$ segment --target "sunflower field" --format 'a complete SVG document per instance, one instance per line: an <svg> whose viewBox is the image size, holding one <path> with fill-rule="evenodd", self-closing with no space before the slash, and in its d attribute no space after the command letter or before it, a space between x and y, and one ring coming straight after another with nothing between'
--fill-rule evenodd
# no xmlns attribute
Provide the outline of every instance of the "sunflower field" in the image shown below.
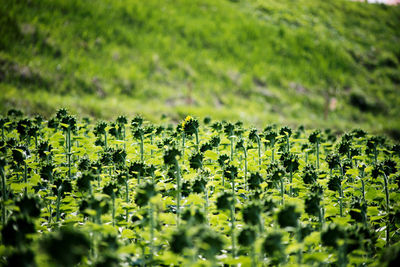
<svg viewBox="0 0 400 267"><path fill-rule="evenodd" d="M400 244L400 146L384 136L371 135L361 129L355 129L340 135L328 129L309 129L267 124L264 129L248 128L241 122L218 121L208 117L200 119L189 116L174 125L166 119L155 125L138 115L131 119L121 115L114 121L91 121L87 118L79 119L63 108L46 121L42 116L26 117L20 111L13 109L0 119L1 228L0 263L5 266L267 266L275 265L290 266L395 266L399 262Z"/></svg>

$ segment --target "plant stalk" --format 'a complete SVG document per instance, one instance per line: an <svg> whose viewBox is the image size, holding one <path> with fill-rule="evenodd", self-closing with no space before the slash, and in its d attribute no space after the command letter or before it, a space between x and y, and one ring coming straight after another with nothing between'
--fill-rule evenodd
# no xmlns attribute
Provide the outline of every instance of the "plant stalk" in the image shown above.
<svg viewBox="0 0 400 267"><path fill-rule="evenodd" d="M0 170L1 175L2 189L2 196L3 200L2 207L2 226L4 227L6 220L6 210L5 203L7 199L6 184L5 170L2 166Z"/></svg>
<svg viewBox="0 0 400 267"><path fill-rule="evenodd" d="M198 130L197 128L195 132L196 144L196 151L199 152L199 137Z"/></svg>
<svg viewBox="0 0 400 267"><path fill-rule="evenodd" d="M390 221L389 217L390 209L390 203L388 185L388 179L385 173L383 171L384 181L385 190L386 202L386 212L388 219L387 217L386 224L386 246L387 248L390 244Z"/></svg>
<svg viewBox="0 0 400 267"><path fill-rule="evenodd" d="M61 199L60 190L61 192L60 187L57 191L57 196L56 211L56 222L58 222L60 218L60 205Z"/></svg>
<svg viewBox="0 0 400 267"><path fill-rule="evenodd" d="M232 256L234 259L236 255L235 240L235 230L234 232L235 226L235 186L234 177L232 177L232 198L233 198L230 211L231 215L231 231L232 249Z"/></svg>
<svg viewBox="0 0 400 267"><path fill-rule="evenodd" d="M317 159L317 171L319 168L319 139L317 139L316 147Z"/></svg>
<svg viewBox="0 0 400 267"><path fill-rule="evenodd" d="M177 185L177 211L176 209L177 217L177 226L179 226L180 220L180 200L181 194L180 189L181 191L180 178L181 180L180 174L180 170L178 161L176 159L175 164L176 171Z"/></svg>
<svg viewBox="0 0 400 267"><path fill-rule="evenodd" d="M140 151L141 161L143 164L144 160L144 139L142 134L140 137Z"/></svg>
<svg viewBox="0 0 400 267"><path fill-rule="evenodd" d="M247 185L247 175L248 167L247 156L247 152L246 148L244 148L245 164L245 171L244 175L245 185L245 190L248 190Z"/></svg>
<svg viewBox="0 0 400 267"><path fill-rule="evenodd" d="M261 138L257 137L258 149L258 161L260 167L261 165L261 148L260 139Z"/></svg>

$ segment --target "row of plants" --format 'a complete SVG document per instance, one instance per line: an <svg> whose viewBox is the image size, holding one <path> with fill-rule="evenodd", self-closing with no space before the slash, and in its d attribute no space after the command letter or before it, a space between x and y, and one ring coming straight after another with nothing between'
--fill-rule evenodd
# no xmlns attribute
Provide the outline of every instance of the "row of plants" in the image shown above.
<svg viewBox="0 0 400 267"><path fill-rule="evenodd" d="M381 136L371 135L360 129L352 130L339 136L330 130L307 130L302 127L295 129L285 126L268 125L265 129L247 128L240 122L214 121L207 116L202 122L189 116L177 124L153 124L138 116L129 121L124 115L111 122L78 120L65 109L61 109L51 118L45 121L41 116L25 117L19 110L10 110L0 121L1 132L0 151L1 194L1 230L0 261L6 266L68 266L83 265L110 266L131 265L136 266L185 265L215 266L226 265L257 266L272 265L392 265L399 261L400 179L398 169L400 146Z"/></svg>

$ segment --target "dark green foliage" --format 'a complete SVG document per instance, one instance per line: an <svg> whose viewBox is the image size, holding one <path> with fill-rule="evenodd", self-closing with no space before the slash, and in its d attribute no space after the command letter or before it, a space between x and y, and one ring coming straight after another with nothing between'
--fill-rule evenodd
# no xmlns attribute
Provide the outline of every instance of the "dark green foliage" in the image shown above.
<svg viewBox="0 0 400 267"><path fill-rule="evenodd" d="M35 125L32 125L32 126L28 128L28 130L27 135L31 137L34 137L38 135L40 129L39 126Z"/></svg>
<svg viewBox="0 0 400 267"><path fill-rule="evenodd" d="M199 238L200 244L199 243L199 248L200 254L202 254L205 258L209 259L213 259L217 254L219 254L222 249L224 244L223 241L217 233L208 228L204 229L205 230L199 229L201 234Z"/></svg>
<svg viewBox="0 0 400 267"><path fill-rule="evenodd" d="M33 196L29 196L25 195L19 199L15 202L16 206L19 208L19 212L27 217L38 218L40 215L41 204L39 198Z"/></svg>
<svg viewBox="0 0 400 267"><path fill-rule="evenodd" d="M276 132L277 131L271 130L267 130L269 131L264 132L264 136L265 140L269 141L268 143L273 146L275 143L276 139L278 135Z"/></svg>
<svg viewBox="0 0 400 267"><path fill-rule="evenodd" d="M86 171L90 169L91 164L90 160L86 157L83 157L79 160L78 165L78 170L82 171Z"/></svg>
<svg viewBox="0 0 400 267"><path fill-rule="evenodd" d="M43 141L38 144L38 148L37 148L40 159L44 160L51 157L51 150L53 149L52 145L50 145L48 141Z"/></svg>
<svg viewBox="0 0 400 267"><path fill-rule="evenodd" d="M223 168L228 164L230 159L228 155L224 154L221 154L218 159L219 160L217 160L219 164L221 167L222 168Z"/></svg>
<svg viewBox="0 0 400 267"><path fill-rule="evenodd" d="M352 147L349 152L350 152L350 157L353 158L355 156L360 156L361 154L361 150L360 148L356 148Z"/></svg>
<svg viewBox="0 0 400 267"><path fill-rule="evenodd" d="M32 123L30 119L25 118L18 121L16 129L19 134L20 138L20 139L24 139L28 134L29 129L32 125Z"/></svg>
<svg viewBox="0 0 400 267"><path fill-rule="evenodd" d="M242 229L238 236L238 241L240 245L245 246L249 246L255 242L256 237L256 233L254 229L249 227L246 227Z"/></svg>
<svg viewBox="0 0 400 267"><path fill-rule="evenodd" d="M192 189L194 193L201 193L205 192L205 188L207 183L205 179L200 177L196 179L195 179L192 186Z"/></svg>
<svg viewBox="0 0 400 267"><path fill-rule="evenodd" d="M219 210L226 210L230 209L232 202L233 204L232 194L227 192L225 192L220 194L219 193L217 200L216 205Z"/></svg>
<svg viewBox="0 0 400 267"><path fill-rule="evenodd" d="M163 157L165 165L174 165L176 163L177 157L179 157L181 156L181 152L176 148L171 148L167 150L166 150Z"/></svg>
<svg viewBox="0 0 400 267"><path fill-rule="evenodd" d="M315 183L310 187L310 192L312 192L316 194L323 195L324 190L322 186L322 185Z"/></svg>
<svg viewBox="0 0 400 267"><path fill-rule="evenodd" d="M101 255L99 260L96 262L94 266L97 267L116 267L120 266L120 262L119 257L111 253L107 253Z"/></svg>
<svg viewBox="0 0 400 267"><path fill-rule="evenodd" d="M61 125L62 129L67 130L69 129L70 131L75 132L77 128L77 122L75 117L70 115L69 115L62 117L60 122L65 125Z"/></svg>
<svg viewBox="0 0 400 267"><path fill-rule="evenodd" d="M330 224L329 226L324 229L321 233L321 239L322 243L324 246L328 246L336 248L338 247L338 240L341 239L345 238L346 234L346 232L339 226L335 224Z"/></svg>
<svg viewBox="0 0 400 267"><path fill-rule="evenodd" d="M201 169L203 165L203 163L204 155L201 153L194 153L189 159L189 163L191 168L196 169L194 170Z"/></svg>
<svg viewBox="0 0 400 267"><path fill-rule="evenodd" d="M234 136L229 140L219 138L220 130L212 132L210 127L197 128L194 134L201 134L200 141L208 156L205 160L197 139L184 132L184 126L192 117L181 123L176 132L174 126L164 127L157 137L157 126L136 118L132 127L134 131L141 131L139 141L134 139L129 131L124 142L118 141L124 131L119 132L127 123L126 117L109 124L116 132L111 137L101 132L96 138L89 132L94 126L76 121L77 130L68 146L70 128L68 124L53 130L41 123L31 120L37 140L32 138L28 131L25 139L20 139L17 127L22 118L7 117L5 136L0 142L1 202L1 235L3 247L0 264L69 266L84 265L102 266L139 265L146 266L247 264L250 260L256 265L336 265L369 264L383 253L385 244L383 239L385 232L390 237L386 245L393 246L399 239L398 228L400 221L397 189L400 185L397 156L389 139L365 154L368 138L361 133L352 132L342 136L341 141L350 143L347 153L341 157L336 153L331 131L324 131L324 140L319 147L320 158L326 158L327 164L321 164L318 169L308 162L314 161L315 143L321 141L318 136L307 136L308 131L301 127L292 134L292 140L279 136L274 153L281 160L276 160L269 156L272 149L266 145L260 164L253 144L261 139L267 143L266 133L276 128L270 127L261 135L254 129L247 129L241 121L231 125ZM64 121L73 116L61 111L57 122ZM180 159L181 153L178 149L185 140L185 160ZM141 160L139 142L143 141L146 152ZM75 227L71 236L63 230L66 225ZM96 147L97 138L103 140L108 146ZM232 158L226 155L232 149ZM285 253L286 244L291 252ZM220 122L224 127L230 123Z"/></svg>
<svg viewBox="0 0 400 267"><path fill-rule="evenodd" d="M396 165L397 165L395 161L388 159L383 162L379 162L377 165L376 164L372 170L372 177L376 179L380 175L384 173L387 177L388 176L391 174L396 173L397 169Z"/></svg>
<svg viewBox="0 0 400 267"><path fill-rule="evenodd" d="M103 193L111 197L113 197L113 195L117 196L119 192L117 184L115 182L111 182L109 183L103 187Z"/></svg>
<svg viewBox="0 0 400 267"><path fill-rule="evenodd" d="M260 224L261 216L261 207L257 204L253 202L254 203L250 203L245 206L242 211L243 219L246 224L255 225L256 225Z"/></svg>
<svg viewBox="0 0 400 267"><path fill-rule="evenodd" d="M362 215L366 214L364 215L366 216L367 212L367 207L366 203L363 203L360 198L356 197L352 197L350 205L351 210L349 212L351 218L357 222L364 222L364 218L365 219L367 218Z"/></svg>
<svg viewBox="0 0 400 267"><path fill-rule="evenodd" d="M311 234L314 230L311 226L310 224L306 224L304 225L305 224L301 225L300 230L300 240L303 241L305 237L306 237Z"/></svg>
<svg viewBox="0 0 400 267"><path fill-rule="evenodd" d="M269 174L269 178L273 181L279 181L284 178L285 172L286 174L284 167L278 163L276 162L274 163L272 163L268 166L267 171Z"/></svg>
<svg viewBox="0 0 400 267"><path fill-rule="evenodd" d="M132 119L131 123L131 127L132 129L137 128L142 126L143 122L143 117L141 115L137 115Z"/></svg>
<svg viewBox="0 0 400 267"><path fill-rule="evenodd" d="M156 193L155 186L151 183L144 183L139 186L136 192L135 201L136 204L141 207L147 205L147 204L151 198L152 197L156 195Z"/></svg>
<svg viewBox="0 0 400 267"><path fill-rule="evenodd" d="M203 143L200 148L200 152L204 153L205 152L208 150L212 150L213 149L213 145L209 142L205 142L207 143Z"/></svg>
<svg viewBox="0 0 400 267"><path fill-rule="evenodd" d="M68 113L67 109L63 108L61 108L57 110L56 114L56 118L59 120L60 120L68 115Z"/></svg>
<svg viewBox="0 0 400 267"><path fill-rule="evenodd" d="M268 198L263 199L262 202L262 206L263 212L268 213L272 213L273 211L277 206L277 205L274 201L273 199L268 197Z"/></svg>
<svg viewBox="0 0 400 267"><path fill-rule="evenodd" d="M77 178L76 183L78 191L84 192L88 192L91 188L91 181L93 181L97 178L96 177L92 172L83 172L81 176Z"/></svg>
<svg viewBox="0 0 400 267"><path fill-rule="evenodd" d="M48 255L55 264L61 266L74 266L80 263L83 257L86 256L90 248L90 243L88 239L84 234L77 230L72 228L61 228L60 230L52 234L45 237L41 243L43 249Z"/></svg>
<svg viewBox="0 0 400 267"><path fill-rule="evenodd" d="M34 253L32 250L28 249L22 249L24 250L13 251L8 257L7 255L6 263L7 261L7 266L17 266L32 267L37 266L35 261L34 258Z"/></svg>
<svg viewBox="0 0 400 267"><path fill-rule="evenodd" d="M57 129L59 125L59 120L58 122L57 118L51 118L48 122L48 127L53 129Z"/></svg>
<svg viewBox="0 0 400 267"><path fill-rule="evenodd" d="M367 147L372 150L373 149L379 146L380 145L384 145L385 141L385 138L382 136L374 136L370 137L367 141Z"/></svg>
<svg viewBox="0 0 400 267"><path fill-rule="evenodd" d="M318 174L313 165L308 164L303 170L303 175L302 177L305 184L312 184L316 182L318 178Z"/></svg>
<svg viewBox="0 0 400 267"><path fill-rule="evenodd" d="M98 137L105 134L106 132L105 130L107 126L107 123L103 121L98 121L96 125L93 132L96 135L94 136L98 136Z"/></svg>
<svg viewBox="0 0 400 267"><path fill-rule="evenodd" d="M183 181L181 185L181 194L184 198L185 197L189 196L192 190L190 181Z"/></svg>
<svg viewBox="0 0 400 267"><path fill-rule="evenodd" d="M7 222L1 231L2 241L4 245L9 246L19 247L25 246L31 242L30 237L29 239L28 234L33 234L35 231L35 226L33 220L28 217L24 216L12 216Z"/></svg>
<svg viewBox="0 0 400 267"><path fill-rule="evenodd" d="M337 154L330 154L326 156L326 162L327 162L330 169L333 169L339 166L340 166L340 156Z"/></svg>
<svg viewBox="0 0 400 267"><path fill-rule="evenodd" d="M112 161L113 161L115 165L120 165L120 166L125 164L125 160L127 155L125 150L121 148L114 150L112 154Z"/></svg>
<svg viewBox="0 0 400 267"><path fill-rule="evenodd" d="M59 193L61 197L66 193L68 193L72 191L72 186L71 181L64 179L58 178L54 180L54 183L55 187L53 187L53 194L57 196L58 194Z"/></svg>
<svg viewBox="0 0 400 267"><path fill-rule="evenodd" d="M338 144L337 149L339 154L343 155L347 155L350 151L351 146L351 142L349 140L345 140L341 139L343 140Z"/></svg>
<svg viewBox="0 0 400 267"><path fill-rule="evenodd" d="M282 135L289 137L290 137L292 133L292 129L289 127L287 126L282 127L279 131L279 134Z"/></svg>
<svg viewBox="0 0 400 267"><path fill-rule="evenodd" d="M218 132L222 130L222 126L221 122L217 121L215 122L213 122L211 126L211 127L214 131Z"/></svg>
<svg viewBox="0 0 400 267"><path fill-rule="evenodd" d="M312 216L318 216L320 212L320 206L321 196L318 194L312 193L308 195L307 195L305 199L305 212L308 214Z"/></svg>
<svg viewBox="0 0 400 267"><path fill-rule="evenodd" d="M396 144L392 146L391 149L391 150L393 154L398 156L399 158L400 156L400 144Z"/></svg>
<svg viewBox="0 0 400 267"><path fill-rule="evenodd" d="M92 197L94 196L89 196L88 198L84 199L80 202L79 209L80 212L86 216L90 216L91 214L86 210L88 209L96 211L97 215L99 215L107 213L109 209L108 199L104 197L100 196Z"/></svg>
<svg viewBox="0 0 400 267"><path fill-rule="evenodd" d="M346 174L347 170L351 169L352 165L351 159L347 158L346 158L342 160L341 165L342 170L344 175Z"/></svg>
<svg viewBox="0 0 400 267"><path fill-rule="evenodd" d="M316 130L314 131L310 134L308 139L310 143L316 144L315 143L319 142L319 141L321 138L321 132L320 130Z"/></svg>
<svg viewBox="0 0 400 267"><path fill-rule="evenodd" d="M236 149L244 150L248 148L246 146L243 139L241 137L236 143Z"/></svg>
<svg viewBox="0 0 400 267"><path fill-rule="evenodd" d="M193 245L192 244L190 241L189 237L185 228L180 228L173 234L171 238L170 245L171 251L177 254L181 254L185 248L189 248Z"/></svg>
<svg viewBox="0 0 400 267"><path fill-rule="evenodd" d="M230 123L226 123L224 126L224 132L227 137L228 138L229 138L234 135L235 126L232 123L228 122Z"/></svg>
<svg viewBox="0 0 400 267"><path fill-rule="evenodd" d="M394 246L392 246L388 248L386 248L384 252L380 258L380 262L384 264L389 267L395 267L399 265L400 261L400 246L398 245Z"/></svg>
<svg viewBox="0 0 400 267"><path fill-rule="evenodd" d="M296 207L293 205L287 205L280 210L277 215L278 224L279 224L281 228L290 227L296 227L298 223L298 220L300 216L300 213L296 211Z"/></svg>
<svg viewBox="0 0 400 267"><path fill-rule="evenodd" d="M257 172L253 173L251 173L248 181L248 185L250 190L255 190L260 189L260 185L263 181L263 179L261 175Z"/></svg>
<svg viewBox="0 0 400 267"><path fill-rule="evenodd" d="M253 142L258 142L259 138L259 136L257 132L258 130L256 128L252 128L249 133L249 140Z"/></svg>
<svg viewBox="0 0 400 267"><path fill-rule="evenodd" d="M108 166L112 164L113 162L113 150L109 148L105 151L101 153L100 163L103 165Z"/></svg>
<svg viewBox="0 0 400 267"><path fill-rule="evenodd" d="M393 174L397 172L397 164L394 160L388 159L386 159L383 163L383 170L387 176L388 175Z"/></svg>
<svg viewBox="0 0 400 267"><path fill-rule="evenodd" d="M328 189L334 191L339 191L341 186L341 178L339 176L335 175L334 175L330 177L329 178L328 185Z"/></svg>
<svg viewBox="0 0 400 267"><path fill-rule="evenodd" d="M43 165L40 170L40 177L45 181L51 181L53 179L54 175L55 164L47 163Z"/></svg>
<svg viewBox="0 0 400 267"><path fill-rule="evenodd" d="M358 138L362 138L366 136L367 134L367 132L366 132L362 129L357 128L357 129L352 130L351 133L354 137Z"/></svg>
<svg viewBox="0 0 400 267"><path fill-rule="evenodd" d="M238 171L237 167L231 164L227 166L224 171L224 177L230 180L235 179L236 179L238 175Z"/></svg>
<svg viewBox="0 0 400 267"><path fill-rule="evenodd" d="M210 145L211 143L212 147L217 148L219 146L220 142L220 137L218 136L212 136L210 140Z"/></svg>
<svg viewBox="0 0 400 267"><path fill-rule="evenodd" d="M269 233L263 242L262 246L263 252L265 255L273 257L274 256L280 256L283 252L284 246L282 243L282 234L278 232L272 232L274 233Z"/></svg>
<svg viewBox="0 0 400 267"><path fill-rule="evenodd" d="M144 163L140 162L133 162L129 167L129 174L135 178L137 178L139 176L143 176L145 173L145 167L146 167Z"/></svg>
<svg viewBox="0 0 400 267"><path fill-rule="evenodd" d="M186 209L186 210L182 212L182 219L186 221L186 222L195 226L198 225L200 225L206 221L205 218L204 214L199 210L197 209L191 210L193 209Z"/></svg>
<svg viewBox="0 0 400 267"><path fill-rule="evenodd" d="M13 159L16 163L20 165L24 163L24 162L30 154L30 153L29 149L25 146L20 146L22 145L18 146L14 149L12 151L12 155Z"/></svg>
<svg viewBox="0 0 400 267"><path fill-rule="evenodd" d="M190 136L194 134L198 131L199 123L197 119L190 117L190 118L185 120L184 125L184 131L186 135Z"/></svg>
<svg viewBox="0 0 400 267"><path fill-rule="evenodd" d="M133 137L137 140L141 140L143 137L145 133L145 131L143 127L139 126L135 127L132 127L132 129Z"/></svg>
<svg viewBox="0 0 400 267"><path fill-rule="evenodd" d="M119 126L123 126L127 124L128 122L127 118L125 117L127 116L121 115L117 117L116 121Z"/></svg>
<svg viewBox="0 0 400 267"><path fill-rule="evenodd" d="M281 159L282 162L284 167L285 167L287 172L293 171L291 172L293 172L297 171L299 167L298 156L292 153L291 153L286 152L282 154L280 159Z"/></svg>

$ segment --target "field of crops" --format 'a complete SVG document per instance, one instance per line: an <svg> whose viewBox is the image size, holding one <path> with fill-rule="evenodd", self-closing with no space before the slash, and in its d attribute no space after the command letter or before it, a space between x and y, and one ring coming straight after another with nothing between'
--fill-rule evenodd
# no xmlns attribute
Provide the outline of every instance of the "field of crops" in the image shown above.
<svg viewBox="0 0 400 267"><path fill-rule="evenodd" d="M129 119L121 115L113 122L78 120L64 109L60 109L50 120L39 117L27 118L18 110L11 110L0 121L1 132L0 151L1 197L1 265L16 266L213 266L232 265L245 266L287 265L346 266L387 265L395 267L399 260L400 245L400 178L398 170L400 146L381 136L373 136L358 128L339 136L329 130L292 129L286 126L268 125L265 129L245 128L242 122L215 121L207 117L200 121L189 116L175 126L167 121L153 125L139 116Z"/></svg>

